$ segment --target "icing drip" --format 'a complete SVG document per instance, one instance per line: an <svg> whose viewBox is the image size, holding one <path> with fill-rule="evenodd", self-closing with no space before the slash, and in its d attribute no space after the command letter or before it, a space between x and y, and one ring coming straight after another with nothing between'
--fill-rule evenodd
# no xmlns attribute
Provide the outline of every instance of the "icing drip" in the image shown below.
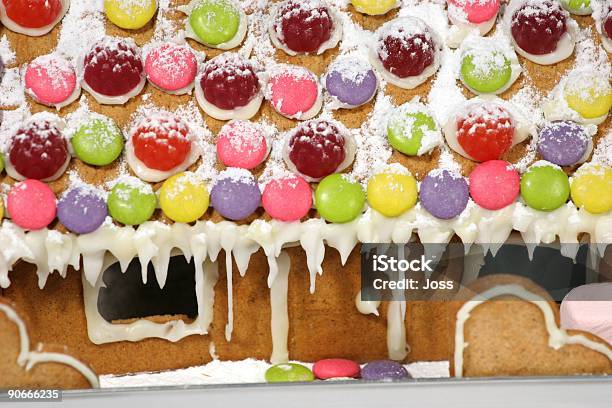
<svg viewBox="0 0 612 408"><path fill-rule="evenodd" d="M406 301L390 301L387 311L387 342L388 354L390 359L400 361L404 359L408 353L408 348L406 340L405 315L406 315Z"/></svg>
<svg viewBox="0 0 612 408"><path fill-rule="evenodd" d="M278 266L277 274L270 288L271 320L272 348L272 352L270 360L273 364L288 362L288 337L289 321L287 301L288 289L288 276L290 268L290 256L283 250L277 258Z"/></svg>

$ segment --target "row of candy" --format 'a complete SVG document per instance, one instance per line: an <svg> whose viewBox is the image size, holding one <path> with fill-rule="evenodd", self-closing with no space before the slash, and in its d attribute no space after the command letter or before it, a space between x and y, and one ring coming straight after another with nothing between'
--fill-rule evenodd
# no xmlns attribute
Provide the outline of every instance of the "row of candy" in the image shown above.
<svg viewBox="0 0 612 408"><path fill-rule="evenodd" d="M362 367L357 363L351 360L338 358L322 359L313 364L312 369L298 363L285 363L277 364L269 368L265 374L265 380L270 383L295 382L309 382L317 379L321 380L342 379L360 378L367 381L383 381L402 380L412 378L403 365L395 361L387 360L378 360L369 362Z"/></svg>

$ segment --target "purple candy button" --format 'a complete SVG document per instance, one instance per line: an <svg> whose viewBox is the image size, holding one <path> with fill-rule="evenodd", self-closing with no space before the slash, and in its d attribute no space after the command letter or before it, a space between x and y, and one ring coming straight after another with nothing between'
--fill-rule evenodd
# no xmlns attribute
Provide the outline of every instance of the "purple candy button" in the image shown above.
<svg viewBox="0 0 612 408"><path fill-rule="evenodd" d="M447 170L433 170L421 182L419 195L422 206L431 214L436 217L442 219L450 219L456 217L466 208L469 198L469 190L467 181L460 174L451 172Z"/></svg>
<svg viewBox="0 0 612 408"><path fill-rule="evenodd" d="M98 229L104 222L108 214L107 206L105 200L98 194L94 191L79 187L76 187L67 192L59 201L57 205L57 216L60 222L70 231L77 234L85 234L90 233Z"/></svg>
<svg viewBox="0 0 612 408"><path fill-rule="evenodd" d="M211 204L215 210L221 214L225 218L236 221L244 219L256 211L261 203L261 193L258 185L251 173L243 169L231 168L221 173L217 181L211 191Z"/></svg>
<svg viewBox="0 0 612 408"><path fill-rule="evenodd" d="M589 138L583 126L570 121L560 121L548 124L540 131L538 145L538 151L545 160L560 166L569 166L578 163L584 156L589 146Z"/></svg>
<svg viewBox="0 0 612 408"><path fill-rule="evenodd" d="M345 105L352 107L358 107L370 101L375 94L378 86L377 78L371 66L366 62L360 59L353 57L346 57L337 60L331 65L325 78L325 85L329 94Z"/></svg>
<svg viewBox="0 0 612 408"><path fill-rule="evenodd" d="M365 380L377 381L386 380L399 380L409 378L411 377L403 365L397 362L389 360L377 360L369 363L364 366L361 371L361 378Z"/></svg>

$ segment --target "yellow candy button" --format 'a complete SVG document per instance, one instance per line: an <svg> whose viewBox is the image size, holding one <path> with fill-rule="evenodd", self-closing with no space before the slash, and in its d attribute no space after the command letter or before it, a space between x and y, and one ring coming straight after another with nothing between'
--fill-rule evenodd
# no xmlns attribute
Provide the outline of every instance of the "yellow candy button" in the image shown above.
<svg viewBox="0 0 612 408"><path fill-rule="evenodd" d="M159 196L161 209L167 217L176 222L190 223L195 221L202 217L208 208L209 204L209 194L205 184L201 178L194 173L188 172L184 172L173 176L165 181L160 190Z"/></svg>
<svg viewBox="0 0 612 408"><path fill-rule="evenodd" d="M612 168L605 166L594 164L586 164L576 171L571 180L571 198L575 205L585 209L589 212L595 214L604 213L612 210Z"/></svg>
<svg viewBox="0 0 612 408"><path fill-rule="evenodd" d="M575 80L569 80L564 90L564 95L569 107L587 119L597 118L606 115L612 106L612 88L609 82L606 78L596 75L581 75L577 74Z"/></svg>
<svg viewBox="0 0 612 408"><path fill-rule="evenodd" d="M113 23L119 27L125 29L138 29L144 27L153 17L157 8L157 0L104 0L104 7L107 18Z"/></svg>
<svg viewBox="0 0 612 408"><path fill-rule="evenodd" d="M2 221L2 219L4 215L4 210L3 201L0 197L0 224Z"/></svg>
<svg viewBox="0 0 612 408"><path fill-rule="evenodd" d="M380 15L385 14L394 8L398 5L398 0L351 0L352 4L358 12L370 15Z"/></svg>
<svg viewBox="0 0 612 408"><path fill-rule="evenodd" d="M387 217L397 217L414 206L417 200L417 186L416 181L412 175L387 172L383 172L373 176L368 182L367 191L367 199L370 206L377 211Z"/></svg>

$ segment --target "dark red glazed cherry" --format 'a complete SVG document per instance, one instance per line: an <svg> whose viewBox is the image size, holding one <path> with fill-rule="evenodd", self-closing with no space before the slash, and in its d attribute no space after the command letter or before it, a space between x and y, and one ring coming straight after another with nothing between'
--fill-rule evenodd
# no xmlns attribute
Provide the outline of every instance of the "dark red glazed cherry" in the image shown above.
<svg viewBox="0 0 612 408"><path fill-rule="evenodd" d="M420 75L424 70L434 62L436 49L436 45L431 35L426 28L412 27L405 27L400 24L398 19L398 23L390 26L389 29L384 31L379 39L378 55L385 69L398 77L403 78ZM413 20L405 20L409 22Z"/></svg>
<svg viewBox="0 0 612 408"><path fill-rule="evenodd" d="M224 110L230 110L245 106L256 96L260 89L259 80L251 63L247 60L234 53L224 53L208 62L200 79L200 83L206 100L215 106Z"/></svg>
<svg viewBox="0 0 612 408"><path fill-rule="evenodd" d="M143 68L139 51L134 43L123 39L109 37L104 39L93 46L91 50L86 56L84 62L84 78L86 83L95 91L106 96L121 96L127 94L140 84L143 77Z"/></svg>
<svg viewBox="0 0 612 408"><path fill-rule="evenodd" d="M521 49L531 54L538 55L549 54L555 50L560 39L567 32L566 19L566 15L560 6L556 1L548 0L528 0L512 15L511 28L511 32L515 41Z"/></svg>
<svg viewBox="0 0 612 408"><path fill-rule="evenodd" d="M344 160L346 155L345 148L345 139L338 128L334 125L324 120L315 120L303 124L295 130L289 141L289 158L299 172L305 175L316 179L324 177L335 172Z"/></svg>
<svg viewBox="0 0 612 408"><path fill-rule="evenodd" d="M316 53L323 43L329 40L331 36L333 28L333 20L327 7L320 0L289 0L282 4L279 8L275 24L275 30L279 39L286 47L295 52L300 53Z"/></svg>
<svg viewBox="0 0 612 408"><path fill-rule="evenodd" d="M30 28L41 28L50 25L57 19L63 8L62 0L2 0L7 16L14 22L23 27Z"/></svg>
<svg viewBox="0 0 612 408"><path fill-rule="evenodd" d="M612 40L612 6L608 11L608 13L604 20L603 24L601 25L603 26L603 30L608 38Z"/></svg>
<svg viewBox="0 0 612 408"><path fill-rule="evenodd" d="M68 156L68 150L67 143L60 131L55 125L48 121L34 121L23 126L19 129L13 138L9 152L9 158L11 163L18 173L26 178L42 180L54 176L62 167L65 163Z"/></svg>

